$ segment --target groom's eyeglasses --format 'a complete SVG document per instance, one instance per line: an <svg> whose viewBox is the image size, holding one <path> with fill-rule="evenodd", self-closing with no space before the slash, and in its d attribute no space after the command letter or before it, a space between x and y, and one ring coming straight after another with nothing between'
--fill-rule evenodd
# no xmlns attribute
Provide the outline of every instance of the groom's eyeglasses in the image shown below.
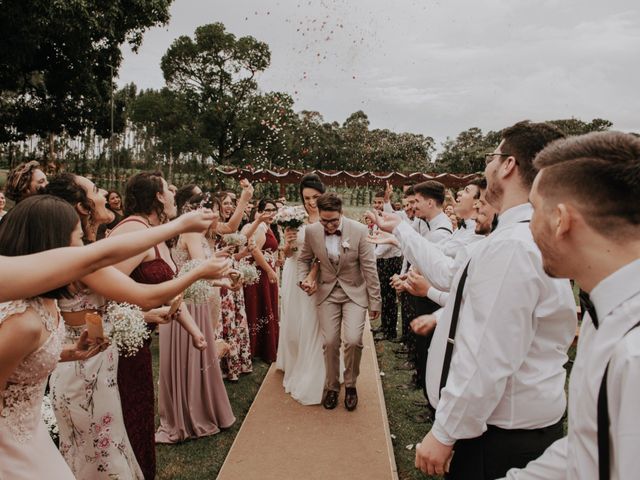
<svg viewBox="0 0 640 480"><path fill-rule="evenodd" d="M324 225L335 224L339 224L340 220L340 218L332 219L324 219L320 218L319 221L320 223Z"/></svg>

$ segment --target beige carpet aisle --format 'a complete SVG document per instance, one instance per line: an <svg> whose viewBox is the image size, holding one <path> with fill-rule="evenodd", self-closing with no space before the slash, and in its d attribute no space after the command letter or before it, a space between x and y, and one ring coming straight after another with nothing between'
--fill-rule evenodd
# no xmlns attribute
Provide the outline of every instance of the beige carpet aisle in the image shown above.
<svg viewBox="0 0 640 480"><path fill-rule="evenodd" d="M359 406L354 412L347 412L344 406L344 387L341 392L338 407L333 410L326 410L321 406L302 406L285 393L282 386L283 374L272 365L239 432L218 476L219 480L300 480L304 479L387 480L398 479L390 437L383 395L372 336L367 323L364 338L364 347L358 384Z"/></svg>

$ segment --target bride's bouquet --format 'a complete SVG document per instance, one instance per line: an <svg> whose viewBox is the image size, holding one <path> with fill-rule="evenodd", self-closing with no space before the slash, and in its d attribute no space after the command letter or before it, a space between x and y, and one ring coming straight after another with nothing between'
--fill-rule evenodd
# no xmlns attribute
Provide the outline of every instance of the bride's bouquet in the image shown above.
<svg viewBox="0 0 640 480"><path fill-rule="evenodd" d="M252 285L258 282L260 278L260 273L255 265L247 262L239 262L236 268L239 271L244 285Z"/></svg>
<svg viewBox="0 0 640 480"><path fill-rule="evenodd" d="M107 307L105 315L106 320L111 324L111 328L107 335L109 341L117 346L119 352L126 357L135 355L144 345L144 341L149 338L149 334L142 310L137 306L126 303L120 303L110 302Z"/></svg>
<svg viewBox="0 0 640 480"><path fill-rule="evenodd" d="M225 246L232 247L234 251L231 253L237 253L241 247L247 244L247 238L244 234L236 233L229 234L223 235L222 240L224 242Z"/></svg>
<svg viewBox="0 0 640 480"><path fill-rule="evenodd" d="M183 298L193 303L206 303L213 294L213 288L207 280L202 279L196 281L186 288L183 294ZM190 260L183 265L179 272L178 277L182 276L194 268L201 264L201 260Z"/></svg>
<svg viewBox="0 0 640 480"><path fill-rule="evenodd" d="M300 206L286 206L279 209L274 218L276 224L284 228L288 228L297 229L304 224L308 217L308 215L304 208Z"/></svg>
<svg viewBox="0 0 640 480"><path fill-rule="evenodd" d="M50 397L48 395L44 395L41 410L41 415L44 422L47 428L48 433L56 445L58 445L59 437L59 430L57 422Z"/></svg>

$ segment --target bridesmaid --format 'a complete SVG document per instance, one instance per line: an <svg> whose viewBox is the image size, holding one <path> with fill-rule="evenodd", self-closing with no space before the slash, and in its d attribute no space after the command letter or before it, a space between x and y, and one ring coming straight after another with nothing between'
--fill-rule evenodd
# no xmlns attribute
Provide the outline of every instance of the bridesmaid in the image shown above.
<svg viewBox="0 0 640 480"><path fill-rule="evenodd" d="M151 339L132 357L120 357L118 369L118 387L120 392L126 429L137 460L143 472L145 479L152 480L156 474L153 373L150 347ZM125 195L125 219L112 231L111 235L118 235L159 225L176 216L176 207L174 197L161 173L143 172L131 177L127 184ZM169 248L164 242L144 253L120 263L116 267L139 283L156 284L170 280L176 275L176 269L170 254ZM204 336L191 317L183 303L179 313L178 320L190 335L195 348L202 351L208 346Z"/></svg>
<svg viewBox="0 0 640 480"><path fill-rule="evenodd" d="M279 328L278 293L278 276L276 272L276 265L279 243L270 227L277 210L275 204L272 200L264 199L259 202L256 210L258 214L266 214L255 235L256 248L252 252L252 256L260 274L260 279L258 283L244 287L245 305L249 327L251 352L254 357L259 357L270 364L276 360Z"/></svg>
<svg viewBox="0 0 640 480"><path fill-rule="evenodd" d="M158 396L160 424L155 436L156 443L175 443L191 439L212 435L232 426L235 420L223 380L215 345L214 324L219 321L220 311L220 299L219 288L214 286L212 297L201 302L190 299L185 301L189 313L204 335L208 348L202 352L193 347L189 342L188 335L179 325L173 324L160 326L160 375ZM173 252L177 267L181 269L189 260L205 261L214 255L203 233L188 233L180 236ZM192 197L184 206L184 211L195 210L201 207L213 208L214 212L220 208L217 198L199 194ZM226 279L213 284L231 287L231 283ZM218 224L217 217L211 225L208 233L216 230ZM217 204L214 209L212 201Z"/></svg>
<svg viewBox="0 0 640 480"><path fill-rule="evenodd" d="M32 298L0 303L0 459L0 479L23 480L38 478L61 480L71 480L75 478L53 442L41 417L42 402L48 377L59 361L86 360L100 351L101 345L90 346L85 332L73 347L63 347L64 329L55 300L67 295L66 286ZM47 195L39 195L25 199L8 214L8 221L0 225L0 255L12 256L27 255L50 249L82 244L82 231L78 217L73 209L63 201Z"/></svg>

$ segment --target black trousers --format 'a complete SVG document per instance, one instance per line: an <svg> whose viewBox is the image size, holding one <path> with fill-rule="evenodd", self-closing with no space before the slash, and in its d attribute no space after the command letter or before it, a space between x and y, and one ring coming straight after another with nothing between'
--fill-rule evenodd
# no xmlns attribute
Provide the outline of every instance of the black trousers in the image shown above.
<svg viewBox="0 0 640 480"><path fill-rule="evenodd" d="M390 284L390 280L393 275L400 273L402 266L402 257L395 257L386 259L377 259L377 267L380 284L382 303L381 321L382 331L387 338L396 338L397 334L398 301L395 289Z"/></svg>
<svg viewBox="0 0 640 480"><path fill-rule="evenodd" d="M403 292L399 294L399 298L401 307L402 329L402 337L404 342L407 343L407 346L410 350L410 345L408 345L408 340L411 332L410 327L410 323L415 317L414 310L411 300L410 302L411 296L407 292Z"/></svg>
<svg viewBox="0 0 640 480"><path fill-rule="evenodd" d="M563 430L562 419L558 423L544 428L529 430L520 429L508 430L489 425L485 433L481 436L476 438L457 441L454 447L455 453L452 460L449 473L445 478L449 480L491 480L505 476L507 471L512 468L524 468L528 462L537 458L554 442L563 437Z"/></svg>
<svg viewBox="0 0 640 480"><path fill-rule="evenodd" d="M416 368L416 382L419 387L425 388L426 363L428 350L433 336L433 331L426 336L417 335L410 330L409 335L414 346L412 359ZM425 297L421 297L411 296L411 301L413 305L413 310L414 318L423 315L433 313L441 308L438 304Z"/></svg>

